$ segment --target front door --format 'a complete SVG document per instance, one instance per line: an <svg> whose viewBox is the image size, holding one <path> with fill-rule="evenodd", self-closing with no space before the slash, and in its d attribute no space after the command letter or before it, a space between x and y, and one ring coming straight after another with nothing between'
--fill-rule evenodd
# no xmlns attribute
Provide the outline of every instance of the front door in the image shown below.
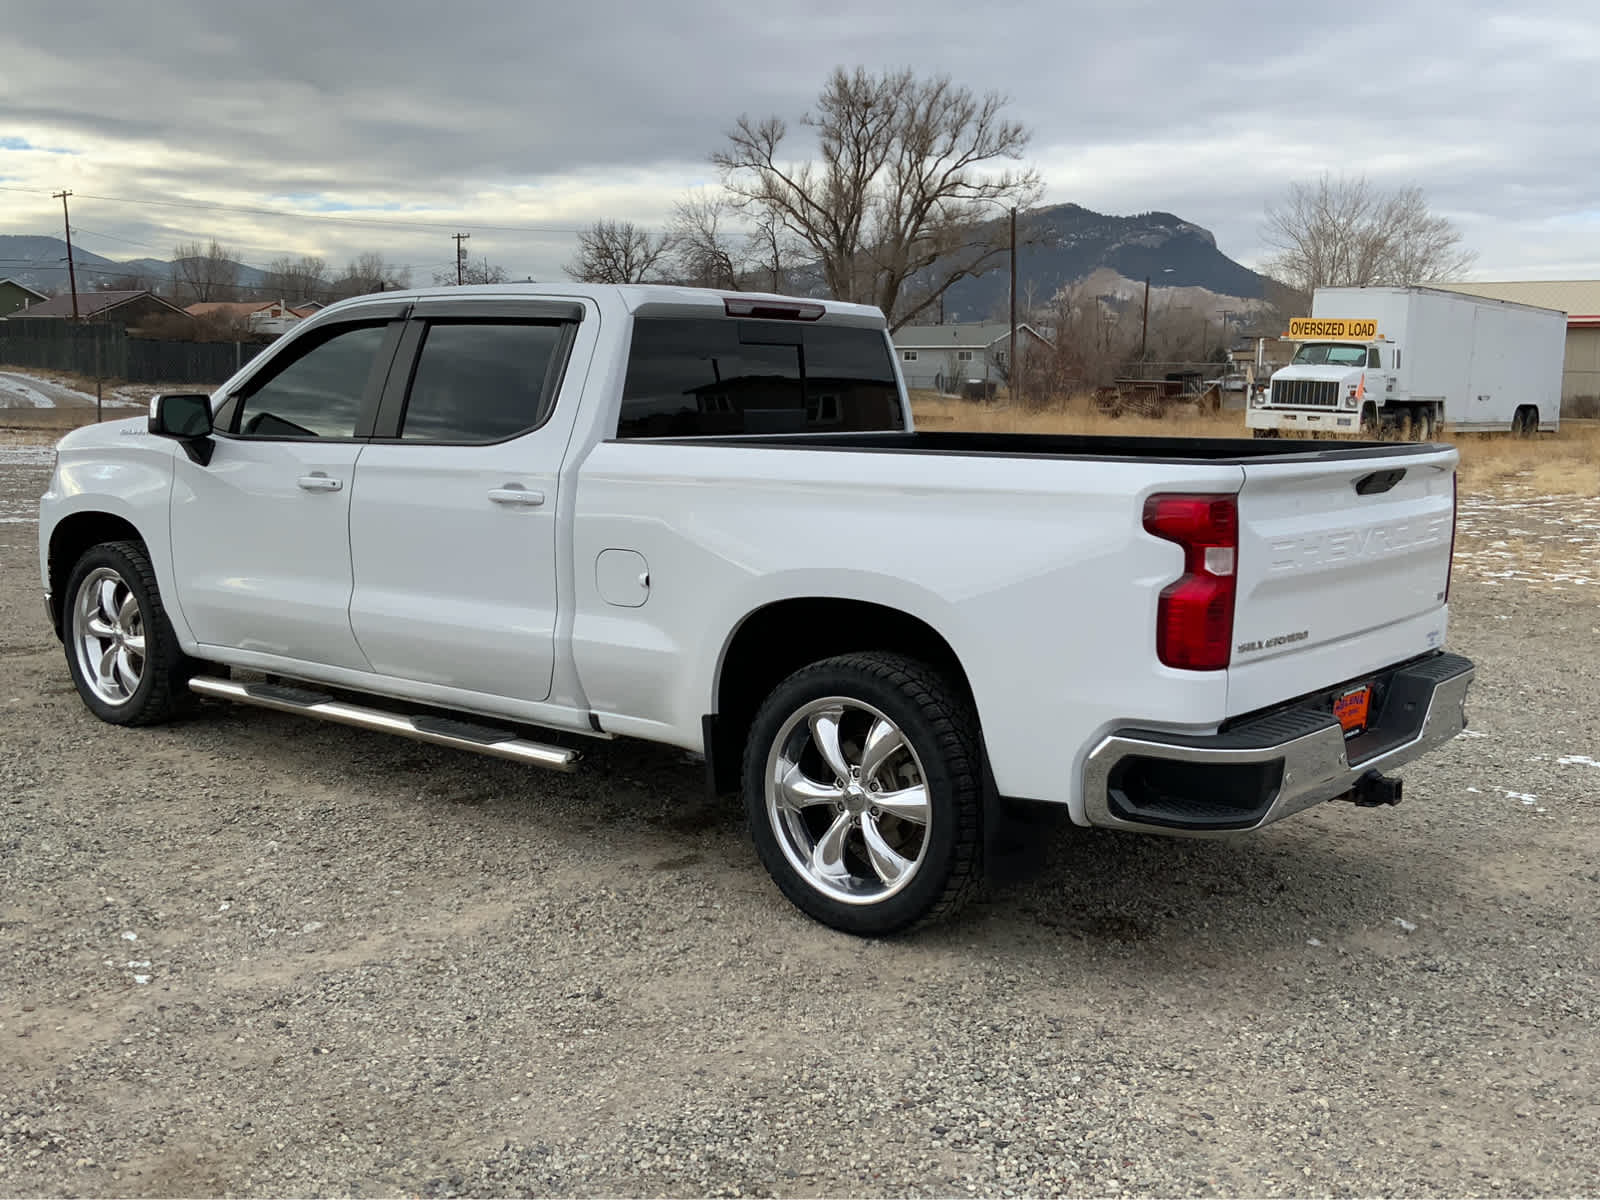
<svg viewBox="0 0 1600 1200"><path fill-rule="evenodd" d="M223 406L210 463L203 466L178 455L170 510L178 607L201 644L244 650L337 667L369 669L350 628L348 608L352 585L349 533L350 490L364 441L358 436L364 413L368 427L401 324L380 319L311 331L283 348Z"/></svg>
<svg viewBox="0 0 1600 1200"><path fill-rule="evenodd" d="M557 486L570 423L549 423L573 325L568 320L530 317L531 308L508 305L504 315L450 316L485 311L483 306L440 304L422 308L409 324L374 433L357 466L350 516L354 587L349 614L356 638L375 671L399 678L525 701L544 701L551 691L557 607Z"/></svg>

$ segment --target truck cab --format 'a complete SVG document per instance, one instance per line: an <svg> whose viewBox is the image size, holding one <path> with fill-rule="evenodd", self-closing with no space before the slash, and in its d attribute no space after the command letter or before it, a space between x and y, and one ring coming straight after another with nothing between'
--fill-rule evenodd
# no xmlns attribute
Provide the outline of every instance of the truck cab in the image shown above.
<svg viewBox="0 0 1600 1200"><path fill-rule="evenodd" d="M1302 430L1374 437L1387 432L1418 440L1432 437L1435 426L1430 410L1414 412L1397 391L1398 369L1403 353L1399 344L1385 339L1335 339L1301 340L1289 365L1272 374L1268 388L1253 395L1246 419L1256 438L1278 436L1281 430Z"/></svg>

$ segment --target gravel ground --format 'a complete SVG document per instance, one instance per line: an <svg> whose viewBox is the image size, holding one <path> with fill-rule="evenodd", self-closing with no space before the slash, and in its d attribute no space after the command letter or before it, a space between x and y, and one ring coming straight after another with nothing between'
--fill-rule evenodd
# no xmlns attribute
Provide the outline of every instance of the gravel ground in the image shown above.
<svg viewBox="0 0 1600 1200"><path fill-rule="evenodd" d="M1380 812L1329 805L1240 842L1198 843L1064 830L1039 874L989 895L956 924L893 942L857 942L800 918L762 875L736 812L703 800L698 768L677 753L639 745L600 746L573 778L244 708L208 707L200 719L145 732L99 725L80 704L40 611L31 516L49 454L0 446L0 1160L0 1193L64 1195L249 1194L1353 1194L1564 1195L1600 1192L1596 920L1600 915L1600 721L1595 708L1600 572L1517 567L1498 552L1521 544L1594 562L1593 510L1480 496L1463 539L1451 644L1479 662L1470 734L1406 771L1406 803Z"/></svg>

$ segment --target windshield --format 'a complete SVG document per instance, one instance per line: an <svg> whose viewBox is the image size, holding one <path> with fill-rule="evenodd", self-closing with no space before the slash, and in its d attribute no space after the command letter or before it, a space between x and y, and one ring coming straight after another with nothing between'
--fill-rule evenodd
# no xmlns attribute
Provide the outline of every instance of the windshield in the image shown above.
<svg viewBox="0 0 1600 1200"><path fill-rule="evenodd" d="M1320 365L1365 366L1367 358L1367 347L1360 345L1320 343L1303 344L1292 359L1293 365Z"/></svg>

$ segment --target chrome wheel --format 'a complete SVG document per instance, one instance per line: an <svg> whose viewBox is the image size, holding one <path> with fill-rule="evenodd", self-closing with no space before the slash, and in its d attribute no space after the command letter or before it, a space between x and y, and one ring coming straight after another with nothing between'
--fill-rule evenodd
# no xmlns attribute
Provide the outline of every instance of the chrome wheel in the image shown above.
<svg viewBox="0 0 1600 1200"><path fill-rule="evenodd" d="M113 706L127 703L138 690L145 671L146 645L144 624L138 601L127 581L116 570L100 566L84 576L77 589L72 608L72 640L81 677L98 699Z"/></svg>
<svg viewBox="0 0 1600 1200"><path fill-rule="evenodd" d="M923 766L903 731L881 711L857 699L826 697L808 703L790 716L772 743L765 774L765 812L783 854L801 878L827 897L849 904L874 904L900 891L913 880L927 853L930 828L930 798Z"/></svg>

